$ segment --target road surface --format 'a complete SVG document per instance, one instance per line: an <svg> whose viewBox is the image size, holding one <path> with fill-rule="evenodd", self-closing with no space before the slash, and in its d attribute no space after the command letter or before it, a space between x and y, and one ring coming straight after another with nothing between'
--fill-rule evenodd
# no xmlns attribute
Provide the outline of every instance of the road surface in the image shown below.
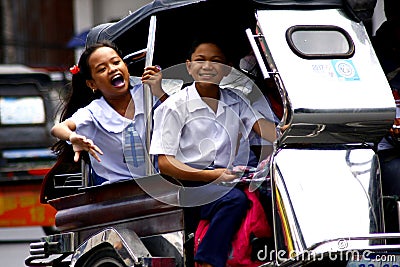
<svg viewBox="0 0 400 267"><path fill-rule="evenodd" d="M42 227L16 227L12 228L0 228L0 266L15 267L25 267L24 261L27 256L29 256L29 243L38 241L41 237L45 235L41 228Z"/></svg>

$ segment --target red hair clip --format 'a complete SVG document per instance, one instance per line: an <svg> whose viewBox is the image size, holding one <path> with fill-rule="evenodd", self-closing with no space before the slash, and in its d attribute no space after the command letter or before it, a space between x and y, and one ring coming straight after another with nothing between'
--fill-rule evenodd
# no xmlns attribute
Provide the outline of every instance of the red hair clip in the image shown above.
<svg viewBox="0 0 400 267"><path fill-rule="evenodd" d="M72 66L69 70L74 76L76 74L79 73L80 69L78 65L76 65Z"/></svg>

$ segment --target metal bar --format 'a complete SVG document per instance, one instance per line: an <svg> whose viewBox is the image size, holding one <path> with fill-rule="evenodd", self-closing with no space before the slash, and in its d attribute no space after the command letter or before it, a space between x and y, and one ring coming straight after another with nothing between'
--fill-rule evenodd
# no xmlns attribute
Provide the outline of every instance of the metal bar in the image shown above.
<svg viewBox="0 0 400 267"><path fill-rule="evenodd" d="M89 188L89 176L90 176L89 172L90 172L89 168L89 164L83 159L81 159L81 166L82 178L83 187L87 188L88 186Z"/></svg>
<svg viewBox="0 0 400 267"><path fill-rule="evenodd" d="M150 142L153 125L152 122L152 118L153 98L149 85L144 85L144 111L146 126L146 138L145 142L146 146L146 150L148 153L150 146ZM155 41L156 23L156 16L152 16L150 20L149 31L147 45L147 50L145 62L145 66L151 66L153 62L154 48ZM150 175L154 174L153 161L153 156L149 155L145 157L146 171L146 175Z"/></svg>
<svg viewBox="0 0 400 267"><path fill-rule="evenodd" d="M259 64L260 69L265 79L269 78L270 77L267 69L263 61L261 53L254 39L254 36L250 29L248 29L250 28L246 29L246 33L255 56Z"/></svg>

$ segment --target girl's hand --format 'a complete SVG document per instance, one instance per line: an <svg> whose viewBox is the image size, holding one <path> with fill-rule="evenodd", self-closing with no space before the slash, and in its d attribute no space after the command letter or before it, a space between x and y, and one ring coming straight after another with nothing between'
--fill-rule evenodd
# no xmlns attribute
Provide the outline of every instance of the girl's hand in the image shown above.
<svg viewBox="0 0 400 267"><path fill-rule="evenodd" d="M157 66L149 66L145 68L141 78L142 83L145 84L149 85L151 90L152 94L158 98L161 98L165 93L162 88L161 85L162 78L161 67Z"/></svg>
<svg viewBox="0 0 400 267"><path fill-rule="evenodd" d="M98 154L103 155L103 153L99 147L95 145L91 139L87 139L85 136L79 135L74 132L70 135L69 140L73 147L74 153L75 151L74 158L74 162L78 162L80 155L81 151L88 151L90 155L92 155L99 163L101 160Z"/></svg>

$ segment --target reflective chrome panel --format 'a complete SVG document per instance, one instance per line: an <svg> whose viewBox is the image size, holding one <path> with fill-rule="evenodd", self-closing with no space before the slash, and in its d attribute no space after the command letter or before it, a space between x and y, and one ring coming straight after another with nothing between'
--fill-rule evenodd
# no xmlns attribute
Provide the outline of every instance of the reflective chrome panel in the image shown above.
<svg viewBox="0 0 400 267"><path fill-rule="evenodd" d="M287 93L291 109L291 117L290 126L281 140L282 143L347 143L372 142L379 141L392 124L395 114L395 106L389 85L381 68L366 31L363 25L348 19L340 10L332 9L324 10L266 10L256 11L262 46L267 57L268 63L280 78ZM354 54L350 49L348 54L332 53L331 57L327 56L329 51L324 52L324 42L315 41L318 27L326 27L333 31L340 28L340 33L350 40L348 45L354 44ZM301 30L307 29L313 32L313 40L309 40L303 36L303 42L308 42L318 46L313 48L322 56L301 57L290 48L287 35L296 28Z"/></svg>
<svg viewBox="0 0 400 267"><path fill-rule="evenodd" d="M281 240L277 239L276 250L280 250L302 252L315 245L326 240L349 237L364 236L382 231L380 181L377 175L377 160L373 150L361 147L344 147L333 149L284 149L278 152L274 159L272 169L273 187L275 211L275 236L282 236ZM336 251L342 247L339 239L337 242L330 242L320 245L316 248L317 252L330 251ZM346 241L346 249L365 247L374 244L369 239Z"/></svg>
<svg viewBox="0 0 400 267"><path fill-rule="evenodd" d="M92 236L80 245L75 251L72 257L70 266L74 267L82 256L93 251L98 246L102 244L107 243L111 246L120 257L127 266L132 266L139 263L141 258L150 256L150 254L137 235L132 231L125 229L121 229L107 228Z"/></svg>

